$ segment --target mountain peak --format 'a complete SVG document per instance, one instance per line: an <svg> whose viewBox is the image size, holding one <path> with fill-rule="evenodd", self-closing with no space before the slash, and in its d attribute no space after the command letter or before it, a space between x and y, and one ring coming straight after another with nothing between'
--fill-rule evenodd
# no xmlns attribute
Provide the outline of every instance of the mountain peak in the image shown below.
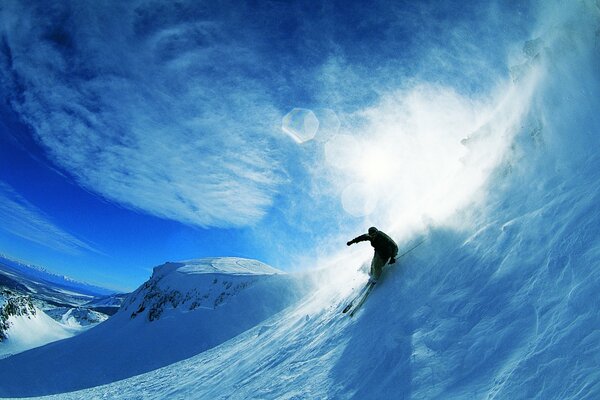
<svg viewBox="0 0 600 400"><path fill-rule="evenodd" d="M283 272L256 260L233 257L216 257L195 259L176 262L168 262L154 268L152 276L149 280L131 295L121 311L129 313L132 319L143 313L147 314L148 321L154 321L160 318L164 311L168 313L194 310L198 308L205 308L214 309L261 280L276 275L285 275Z"/></svg>
<svg viewBox="0 0 600 400"><path fill-rule="evenodd" d="M176 271L181 274L192 275L213 274L242 276L243 275L267 275L282 274L283 272L266 264L256 260L234 257L214 257L210 258L205 258L193 259L176 262L168 262L153 269L153 278L166 275Z"/></svg>

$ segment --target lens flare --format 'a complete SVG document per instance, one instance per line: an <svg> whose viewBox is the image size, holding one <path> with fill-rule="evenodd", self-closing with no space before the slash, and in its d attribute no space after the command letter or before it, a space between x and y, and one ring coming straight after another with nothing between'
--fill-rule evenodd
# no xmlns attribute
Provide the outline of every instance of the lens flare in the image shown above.
<svg viewBox="0 0 600 400"><path fill-rule="evenodd" d="M282 130L300 144L309 141L313 139L319 127L319 121L315 114L312 110L300 108L295 108L282 118Z"/></svg>

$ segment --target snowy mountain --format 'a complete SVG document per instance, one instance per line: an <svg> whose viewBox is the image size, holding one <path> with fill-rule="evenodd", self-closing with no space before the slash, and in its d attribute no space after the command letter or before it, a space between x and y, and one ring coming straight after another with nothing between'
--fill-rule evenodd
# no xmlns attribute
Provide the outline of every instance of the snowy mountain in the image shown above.
<svg viewBox="0 0 600 400"><path fill-rule="evenodd" d="M0 340L6 340L8 331L10 329L11 323L10 319L13 317L24 317L28 318L35 317L36 311L35 307L28 296L19 296L8 290L2 289L0 292Z"/></svg>
<svg viewBox="0 0 600 400"><path fill-rule="evenodd" d="M115 314L119 309L125 300L129 295L125 293L118 293L107 296L104 296L95 298L86 303L83 304L84 307L94 311L102 313L110 316Z"/></svg>
<svg viewBox="0 0 600 400"><path fill-rule="evenodd" d="M128 297L119 312L105 322L75 337L30 350L0 361L0 367L4 372L0 376L0 396L31 396L65 392L111 382L162 367L193 356L225 342L298 301L306 292L310 284L306 277L288 275L257 261L237 258L211 258L167 263L154 269L152 277Z"/></svg>
<svg viewBox="0 0 600 400"><path fill-rule="evenodd" d="M175 309L179 306L190 311L200 308L209 309L215 309L222 304L227 302L230 297L251 286L257 282L257 277L281 274L283 273L258 261L238 258L211 258L207 259L192 260L175 263L167 263L154 269L151 279L131 295L122 307L122 312L131 312L130 317L135 318L142 314L150 321L158 320L165 311Z"/></svg>
<svg viewBox="0 0 600 400"><path fill-rule="evenodd" d="M21 294L5 289L0 289L0 359L47 343L72 336L78 333L81 329L80 321L81 317L73 316L68 321L58 322L36 306L30 296ZM97 314L97 320L90 323L97 323L108 318L102 314ZM67 314L72 312L68 310Z"/></svg>
<svg viewBox="0 0 600 400"><path fill-rule="evenodd" d="M72 327L83 327L100 323L108 319L109 315L99 312L89 308L82 307L70 308L58 307L52 309L46 310L46 314L64 325Z"/></svg>
<svg viewBox="0 0 600 400"><path fill-rule="evenodd" d="M111 315L115 313L123 299L123 295L115 294L111 291L71 280L67 278L51 274L39 267L27 265L3 256L0 260L0 304L3 304L0 309L3 314L0 330L0 358L57 340L73 336L107 319Z"/></svg>

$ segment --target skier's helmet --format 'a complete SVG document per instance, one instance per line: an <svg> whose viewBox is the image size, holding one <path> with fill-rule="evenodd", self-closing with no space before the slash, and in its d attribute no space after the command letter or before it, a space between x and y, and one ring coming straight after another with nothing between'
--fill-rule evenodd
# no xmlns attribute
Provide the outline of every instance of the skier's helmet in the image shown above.
<svg viewBox="0 0 600 400"><path fill-rule="evenodd" d="M375 227L370 227L368 230L369 235L374 235L377 231L378 233L378 229Z"/></svg>

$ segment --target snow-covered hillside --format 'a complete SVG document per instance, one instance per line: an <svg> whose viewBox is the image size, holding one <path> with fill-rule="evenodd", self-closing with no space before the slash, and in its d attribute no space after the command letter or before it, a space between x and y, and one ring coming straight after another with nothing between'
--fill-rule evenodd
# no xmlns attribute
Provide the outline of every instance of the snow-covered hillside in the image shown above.
<svg viewBox="0 0 600 400"><path fill-rule="evenodd" d="M8 331L11 327L12 324L10 319L13 317L22 317L20 316L31 317L36 315L36 309L29 297L15 294L11 291L3 288L0 291L0 341L5 340L8 335Z"/></svg>
<svg viewBox="0 0 600 400"><path fill-rule="evenodd" d="M213 258L170 263L155 268L151 279L130 295L118 313L105 322L75 337L28 351L0 361L0 384L0 396L26 396L65 392L97 385L122 379L158 368L195 355L220 344L252 327L300 299L310 285L306 278L291 276L257 261L237 258Z"/></svg>
<svg viewBox="0 0 600 400"><path fill-rule="evenodd" d="M0 335L0 358L75 335L103 321L116 312L123 300L123 295L104 289L72 280L66 277L50 274L42 268L21 263L0 255L0 310L4 315ZM19 305L29 305L24 307Z"/></svg>
<svg viewBox="0 0 600 400"><path fill-rule="evenodd" d="M59 307L45 311L46 313L54 319L62 323L63 325L71 327L83 327L96 324L104 321L108 319L108 315L86 308L82 307L70 308Z"/></svg>
<svg viewBox="0 0 600 400"><path fill-rule="evenodd" d="M59 323L35 306L29 296L16 294L4 289L0 294L0 359L10 355L54 341L70 337L78 333L83 329L76 317L72 317L67 323ZM103 319L107 318L100 314L98 318Z"/></svg>
<svg viewBox="0 0 600 400"><path fill-rule="evenodd" d="M171 262L155 268L151 279L134 292L122 306L121 313L130 313L131 319L143 315L150 321L158 320L164 312L179 307L184 310L191 311L200 308L212 310L225 303L233 296L256 283L258 276L267 276L283 273L259 261L238 258L226 257L184 261L176 263Z"/></svg>
<svg viewBox="0 0 600 400"><path fill-rule="evenodd" d="M37 307L35 299L28 295L0 288L0 358L2 358L55 341L73 336L98 323L108 319L107 315L83 308L74 308L56 307L45 311Z"/></svg>

